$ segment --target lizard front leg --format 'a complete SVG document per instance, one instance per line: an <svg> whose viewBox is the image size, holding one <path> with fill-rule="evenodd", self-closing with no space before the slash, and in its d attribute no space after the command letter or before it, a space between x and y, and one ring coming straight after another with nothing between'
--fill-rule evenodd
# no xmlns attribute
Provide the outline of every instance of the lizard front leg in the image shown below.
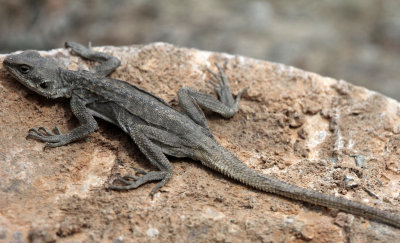
<svg viewBox="0 0 400 243"><path fill-rule="evenodd" d="M76 53L77 54L83 58L94 61L98 62L101 64L94 67L94 73L95 73L100 76L104 77L108 75L114 71L120 64L120 60L116 57L109 55L105 53L93 51L91 48L88 48L80 44L73 42L66 42L65 45L66 48L70 48L72 53Z"/></svg>
<svg viewBox="0 0 400 243"><path fill-rule="evenodd" d="M210 80L210 82L215 88L219 96L219 100L207 94L202 93L193 89L186 87L181 88L178 92L179 101L184 113L186 114L193 120L198 124L208 129L208 128L204 114L200 109L199 105L219 114L226 118L232 117L238 110L238 104L242 95L246 88L243 89L237 94L236 99L234 99L230 90L229 84L225 75L221 68L216 64L215 64L219 71L219 76L207 68L208 72L210 72L219 83Z"/></svg>
<svg viewBox="0 0 400 243"><path fill-rule="evenodd" d="M62 146L82 138L87 136L96 130L98 126L97 123L86 107L86 103L76 95L72 95L70 103L71 109L73 113L78 119L81 124L82 125L78 127L63 135L56 126L56 133L52 133L42 126L38 129L33 128L28 131L28 136L40 141L47 142L45 147L55 147Z"/></svg>
<svg viewBox="0 0 400 243"><path fill-rule="evenodd" d="M158 171L152 171L148 172L143 170L136 169L141 176L126 175L121 178L114 179L109 188L115 190L128 190L137 188L142 185L152 181L160 181L151 191L150 195L153 196L155 192L165 184L172 176L172 165L164 154L164 153L180 157L192 157L193 150L192 152L187 141L186 142L176 135L164 130L146 125L140 124L131 124L128 126L128 132L141 151L153 166L157 167ZM125 185L116 185L115 182L123 183Z"/></svg>

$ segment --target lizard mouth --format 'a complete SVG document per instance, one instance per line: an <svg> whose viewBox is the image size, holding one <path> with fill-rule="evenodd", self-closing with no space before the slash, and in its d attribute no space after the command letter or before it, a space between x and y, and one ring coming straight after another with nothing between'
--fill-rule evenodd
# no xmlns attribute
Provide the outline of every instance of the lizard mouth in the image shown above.
<svg viewBox="0 0 400 243"><path fill-rule="evenodd" d="M35 89L35 85L34 84L31 80L27 79L22 75L18 72L14 70L11 66L5 65L5 66L7 69L15 79L25 86L30 89ZM4 62L3 62L4 64L6 63Z"/></svg>
<svg viewBox="0 0 400 243"><path fill-rule="evenodd" d="M19 72L15 70L5 62L6 60L3 63L6 68L16 80L27 88L37 93L46 97L48 97L52 96L52 92L49 90L47 90L51 87L50 83L52 82L48 81L44 81L38 84L20 74Z"/></svg>

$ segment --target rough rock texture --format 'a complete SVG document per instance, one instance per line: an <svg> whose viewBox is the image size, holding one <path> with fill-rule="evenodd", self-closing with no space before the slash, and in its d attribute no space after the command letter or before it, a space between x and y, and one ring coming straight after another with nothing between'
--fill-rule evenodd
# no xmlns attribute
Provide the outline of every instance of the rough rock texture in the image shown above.
<svg viewBox="0 0 400 243"><path fill-rule="evenodd" d="M148 195L154 184L149 184L129 192L108 191L106 187L112 174L134 173L132 166L152 169L127 135L113 125L100 121L100 129L87 139L59 148L43 150L43 143L25 138L29 128L43 126L51 128L58 124L62 131L67 131L78 125L69 108L68 101L49 100L33 93L14 80L0 64L0 242L52 242L133 242L188 242L218 241L223 242L307 242L393 242L400 237L400 230L383 224L340 212L283 198L254 190L226 178L188 159L173 159L174 176L152 200ZM111 77L131 82L159 96L177 108L177 90L184 85L194 87L204 92L214 93L207 81L210 77L205 70L206 64L215 70L214 61L221 65L229 78L234 94L244 87L251 87L244 96L239 113L229 120L208 113L209 126L219 142L232 151L249 166L267 175L273 176L300 186L359 201L369 205L400 213L400 125L400 104L396 101L360 87L283 65L231 55L179 48L161 42L143 46L97 48L119 57L123 63ZM92 64L70 56L66 50L61 49L41 53L58 59L59 63L72 69L83 69Z"/></svg>

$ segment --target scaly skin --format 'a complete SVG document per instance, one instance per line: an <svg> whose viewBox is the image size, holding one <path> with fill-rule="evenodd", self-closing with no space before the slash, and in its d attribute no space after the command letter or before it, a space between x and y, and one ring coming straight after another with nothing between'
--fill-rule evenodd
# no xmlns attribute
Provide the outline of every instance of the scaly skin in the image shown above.
<svg viewBox="0 0 400 243"><path fill-rule="evenodd" d="M380 221L396 227L400 229L400 216L353 201L325 194L315 191L302 188L289 183L278 180L261 174L256 171L249 168L245 165L235 156L221 146L219 153L216 153L211 157L201 162L205 165L225 175L242 183L262 191L273 193L289 198L314 204L337 209L356 215L359 215L371 219Z"/></svg>
<svg viewBox="0 0 400 243"><path fill-rule="evenodd" d="M137 169L137 175L128 175L116 179L111 183L110 188L116 190L125 190L134 189L150 181L159 181L151 192L151 196L172 177L172 167L165 154L177 157L188 157L199 161L206 166L242 183L260 190L277 194L285 197L323 206L340 209L347 212L384 222L400 229L400 216L371 207L356 202L306 189L263 175L249 168L230 152L217 143L209 129L204 114L199 107L205 107L227 118L232 117L238 110L238 102L245 89L239 92L235 100L232 96L226 77L220 67L216 65L219 75L208 70L218 82L211 81L217 92L220 100L186 87L181 88L178 92L178 96L182 109L182 113L173 109L163 100L135 86L123 81L111 79L105 77L118 67L120 63L118 59L104 53L96 52L77 43L67 42L66 47L83 58L99 62L92 72L84 71L70 71L57 66L52 59L41 57L36 51L26 51L20 54L8 56L3 63L9 72L20 82L28 88L43 96L50 98L69 98L72 111L82 125L64 134L57 128L55 134L43 127L29 130L28 136L46 143L45 147L53 147L62 146L87 136L97 129L97 123L94 117L100 118L119 126L124 132L128 133L148 159L158 170L149 172Z"/></svg>

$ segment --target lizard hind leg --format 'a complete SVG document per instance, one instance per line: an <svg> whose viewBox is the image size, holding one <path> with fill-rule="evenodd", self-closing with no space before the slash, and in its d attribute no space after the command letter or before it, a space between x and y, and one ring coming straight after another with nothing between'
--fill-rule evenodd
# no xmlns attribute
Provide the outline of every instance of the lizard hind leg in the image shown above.
<svg viewBox="0 0 400 243"><path fill-rule="evenodd" d="M198 124L208 129L205 117L199 106L204 107L212 111L217 113L226 118L232 117L238 110L238 104L242 95L247 88L242 89L237 95L235 99L233 98L228 81L222 69L216 64L215 64L219 71L219 75L218 75L207 68L208 72L219 82L209 81L214 86L216 91L218 94L219 100L210 95L202 93L193 89L187 87L183 87L178 91L178 95L179 101L183 111L187 115Z"/></svg>
<svg viewBox="0 0 400 243"><path fill-rule="evenodd" d="M172 165L164 154L165 153L175 155L181 155L183 156L186 150L184 149L185 145L183 141L178 137L164 130L146 125L140 124L133 124L128 127L128 132L141 151L146 157L152 165L156 167L159 171L152 171L148 172L140 169L135 169L138 175L126 175L120 178L115 179L111 184L109 188L115 190L128 190L137 188L142 185L154 181L159 181L149 194L152 196L172 177ZM114 182L119 182L124 185L115 185Z"/></svg>

